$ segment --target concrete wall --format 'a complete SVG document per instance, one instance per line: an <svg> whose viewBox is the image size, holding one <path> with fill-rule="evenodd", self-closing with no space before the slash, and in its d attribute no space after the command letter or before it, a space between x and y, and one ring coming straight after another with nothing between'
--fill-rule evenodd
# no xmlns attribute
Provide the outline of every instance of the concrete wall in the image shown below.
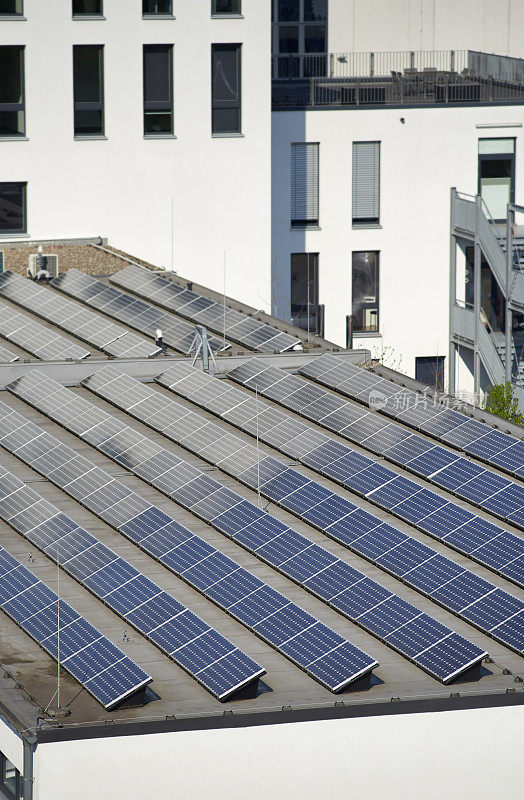
<svg viewBox="0 0 524 800"><path fill-rule="evenodd" d="M142 20L140 0L104 0L105 20L71 20L71 0L25 0L26 21L0 21L1 44L26 45L26 81L27 141L0 141L1 181L28 181L28 233L32 239L106 235L112 244L169 269L172 243L171 204L174 199L174 270L222 292L224 251L226 250L228 291L260 309L269 302L270 146L270 6L257 0L243 0L243 19L212 19L208 0L174 0L175 20ZM75 141L73 134L72 46L76 44L105 44L105 107L107 140ZM174 44L174 123L176 139L143 140L142 45L155 43ZM211 43L242 43L242 138L211 138Z"/></svg>
<svg viewBox="0 0 524 800"><path fill-rule="evenodd" d="M520 0L464 0L458 3L454 0L350 0L329 0L329 25L328 32L330 52L353 52L372 51L472 49L524 58L524 40L521 33L524 28L524 3Z"/></svg>
<svg viewBox="0 0 524 800"><path fill-rule="evenodd" d="M35 758L35 800L117 800L171 798L190 800L283 800L318 800L319 796L335 800L436 800L442 797L511 800L521 797L524 771L521 755L521 732L524 719L522 706L516 707L285 724L261 727L96 739L38 745Z"/></svg>
<svg viewBox="0 0 524 800"><path fill-rule="evenodd" d="M326 305L326 338L345 346L346 315L351 314L351 251L380 251L380 336L355 337L354 347L366 347L376 354L392 347L387 364L414 376L416 356L447 355L448 335L450 186L471 194L477 191L478 138L516 136L516 200L521 203L524 199L521 189L524 170L524 136L522 127L504 128L477 128L476 124L522 123L522 107L445 108L275 112L273 118L273 308L281 317L289 317L291 252L319 252L319 302ZM319 142L320 230L290 230L290 143L299 141ZM380 229L351 229L351 158L353 141L381 141L381 194Z"/></svg>
<svg viewBox="0 0 524 800"><path fill-rule="evenodd" d="M15 766L22 774L23 771L23 743L22 739L5 721L0 719L0 750Z"/></svg>

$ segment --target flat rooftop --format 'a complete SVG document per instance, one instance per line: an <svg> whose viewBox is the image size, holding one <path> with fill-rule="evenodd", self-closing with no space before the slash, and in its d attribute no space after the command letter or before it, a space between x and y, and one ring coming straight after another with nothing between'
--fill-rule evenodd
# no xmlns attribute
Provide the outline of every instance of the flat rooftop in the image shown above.
<svg viewBox="0 0 524 800"><path fill-rule="evenodd" d="M56 692L56 662L4 613L0 613L0 704L3 714L18 731L35 731L43 739L102 734L101 730L153 730L155 725L176 727L181 725L236 724L236 720L299 719L301 714L340 714L393 713L400 710L524 702L524 665L522 657L389 574L274 504L269 509L272 515L489 653L478 680L443 685L403 656L219 532L7 390L6 386L18 376L39 370L152 440L245 498L257 503L257 493L82 387L79 382L109 363L101 351L82 362L46 362L27 356L30 362L0 365L0 400L113 476L219 550L377 660L370 688L333 694L184 581L8 451L0 447L0 464L180 601L266 669L255 698L220 703L183 670L63 570L60 575L60 595L153 678L143 704L106 712L75 680L62 670L62 703L72 712L57 725L47 713ZM524 590L479 564L449 548L306 467L298 465L293 468L347 499L524 601ZM150 359L113 359L111 364L200 415L251 444L254 438L150 381L174 364L189 360L173 352L169 356ZM54 591L57 587L57 568L54 562L4 522L0 520L0 544ZM333 350L328 343L317 342L315 350L261 355L265 362L293 372L321 353ZM217 368L226 383L231 383L224 373L256 354L239 348L231 355L217 356ZM350 363L363 363L368 356L362 351L339 353ZM289 459L262 443L261 451L289 464ZM497 519L453 497L457 503L496 523ZM292 419L300 418L291 411L284 412ZM395 381L406 376L387 375ZM519 529L504 526L521 536ZM334 441L348 442L330 434ZM366 452L355 444L355 452Z"/></svg>

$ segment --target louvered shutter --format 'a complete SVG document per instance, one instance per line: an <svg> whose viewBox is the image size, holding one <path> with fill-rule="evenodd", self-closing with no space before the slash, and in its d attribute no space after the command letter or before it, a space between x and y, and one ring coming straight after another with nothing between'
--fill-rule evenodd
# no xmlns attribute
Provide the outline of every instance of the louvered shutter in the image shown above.
<svg viewBox="0 0 524 800"><path fill-rule="evenodd" d="M292 143L291 148L291 225L318 225L319 213L319 143Z"/></svg>
<svg viewBox="0 0 524 800"><path fill-rule="evenodd" d="M380 142L354 142L352 164L353 169L352 182L352 217L354 223L363 222L379 222L380 188Z"/></svg>

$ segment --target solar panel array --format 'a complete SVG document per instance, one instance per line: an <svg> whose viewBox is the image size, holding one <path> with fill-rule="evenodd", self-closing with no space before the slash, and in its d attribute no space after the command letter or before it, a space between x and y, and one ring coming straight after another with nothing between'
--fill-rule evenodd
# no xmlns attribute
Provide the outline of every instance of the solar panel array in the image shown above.
<svg viewBox="0 0 524 800"><path fill-rule="evenodd" d="M4 549L0 547L0 607L12 619L81 684L99 702L107 709L111 709L150 683L152 678L69 605L60 598L31 572ZM0 508L9 508L11 495L19 491L19 481L0 466Z"/></svg>
<svg viewBox="0 0 524 800"><path fill-rule="evenodd" d="M494 428L422 395L399 386L391 381L330 355L324 355L313 360L300 370L302 374L347 396L351 397L428 434L446 443L519 478L524 478L524 441Z"/></svg>
<svg viewBox="0 0 524 800"><path fill-rule="evenodd" d="M129 266L110 278L111 283L116 284L129 291L198 324L202 325L245 347L262 352L284 352L301 343L300 339L244 314L178 285L148 270L133 266Z"/></svg>
<svg viewBox="0 0 524 800"><path fill-rule="evenodd" d="M148 357L161 352L159 348L142 338L110 322L99 315L80 307L75 303L11 271L0 274L0 296L28 310L78 338L110 355L118 357Z"/></svg>
<svg viewBox="0 0 524 800"><path fill-rule="evenodd" d="M287 625L292 651L297 649L297 634L306 651L320 647L324 638L330 657L316 660L306 671L333 690L368 671L377 663L335 634L294 603L182 526L169 516L86 459L3 404L0 409L7 418L5 426L0 421L0 444L73 497L148 553L202 594L259 635L289 658L282 635ZM238 651L236 655L215 665L215 671L231 670L233 662L244 668L255 666ZM168 611L172 605L164 603L163 594L158 590L159 599L154 602L154 622L159 626L158 608ZM100 495L109 499L107 507L100 502ZM243 676L237 668L234 678L238 682ZM5 428L12 430L11 436L4 437ZM337 664L330 674L326 667ZM353 663L348 657L351 651L354 657ZM351 670L342 675L343 668Z"/></svg>
<svg viewBox="0 0 524 800"><path fill-rule="evenodd" d="M442 605L519 652L524 652L524 603L420 542L410 537L314 481L310 480L273 457L264 454L258 459L256 449L253 465L236 465L234 447L240 452L250 445L209 422L204 427L201 421L197 448L190 439L176 436L182 445L193 450L271 500ZM345 448L332 441L325 442L326 434L311 430L301 422L289 419L276 420L283 413L273 408L262 424L259 404L246 397L247 406L243 409L234 393L239 390L180 363L156 379L184 396L253 434L258 430L260 438L336 480L349 473L354 477L350 489L361 492L363 482L381 483L383 466L376 464L368 471L367 458L353 452L348 455ZM220 461L217 454L220 433L234 457ZM166 410L166 416L176 420L186 409L173 402ZM178 426L172 425L162 432L173 439ZM114 404L123 406L126 401L115 393ZM184 423L199 417L193 413L192 417L184 417ZM243 410L250 411L248 423L244 418ZM146 424L154 426L154 421L147 419ZM438 525L439 513L434 516ZM135 414L132 407L127 413Z"/></svg>
<svg viewBox="0 0 524 800"><path fill-rule="evenodd" d="M35 545L117 614L138 630L221 701L258 678L264 671L261 667L171 595L164 591L95 537L38 495L12 474L5 472L5 480L9 493L0 500L0 517ZM7 406L0 404L7 417L1 421L1 446L16 442L28 461L27 453L43 454L50 444L47 435L40 430L36 437L28 438L37 432L34 426ZM79 471L83 465L62 460L58 453L54 461L57 484L72 483L71 494L75 496L91 488L89 476ZM106 506L118 497L108 486L100 491L93 480L95 498L91 502Z"/></svg>
<svg viewBox="0 0 524 800"><path fill-rule="evenodd" d="M109 286L100 280L84 274L74 268L52 280L52 285L61 291L87 304L145 334L156 338L156 329L161 329L164 343L181 353L188 354L192 351L195 335L194 326L154 307L147 303L130 296L116 288ZM230 345L210 336L207 341L214 352L227 349Z"/></svg>
<svg viewBox="0 0 524 800"><path fill-rule="evenodd" d="M268 366L258 359L252 359L229 373L229 377L340 435L399 463L447 490L453 487L452 478L461 475L464 480L473 475L469 488L455 487L455 493L469 501L476 496L478 505L493 513L497 496L499 510L512 501L518 505L520 495L524 497L524 489L422 438L333 396L326 391L280 369ZM520 585L524 585L524 539L478 516L380 464L379 474L376 461L362 456L359 462L360 472L357 476L340 474L336 461L334 479L406 521ZM320 434L317 441L318 453L313 452L307 456L315 469L329 473L330 464L323 457L321 448L335 444L329 437ZM239 391L236 402L244 404L234 412L253 418L254 402ZM336 459L355 456L352 448L337 444ZM482 501L482 493L489 493L489 488L498 489L489 502ZM453 471L456 459L463 462ZM285 423L286 415L281 411L281 423ZM381 481L376 483L376 473Z"/></svg>
<svg viewBox="0 0 524 800"><path fill-rule="evenodd" d="M105 413L97 425L83 433L74 428L78 435L195 514L352 620L379 638L443 682L449 682L482 659L484 652L443 625L279 521L168 451L135 432ZM129 409L132 414L167 432L170 426L182 432L180 420L189 414L192 422L196 415L184 408L180 414L173 410L174 402L112 368L99 371L85 382L90 389ZM28 384L23 378L12 385L11 390L68 428L68 412L61 413L72 393L43 377L35 382L33 373ZM227 442L221 452L220 466L227 462L253 467L256 463L256 451L248 445L238 452L238 441L230 451ZM197 435L201 423L184 427L188 436ZM92 404L86 402L84 414L95 412ZM127 438L126 449L121 451Z"/></svg>
<svg viewBox="0 0 524 800"><path fill-rule="evenodd" d="M5 363L11 363L15 362L19 360L19 356L15 354L8 349L0 345L0 362Z"/></svg>
<svg viewBox="0 0 524 800"><path fill-rule="evenodd" d="M8 305L0 303L0 335L9 341L20 346L25 350L38 358L46 360L62 360L66 358L71 358L77 360L82 360L90 355L89 351L69 341L54 331L15 311ZM5 351L9 356L6 360L12 361L19 360L17 356Z"/></svg>

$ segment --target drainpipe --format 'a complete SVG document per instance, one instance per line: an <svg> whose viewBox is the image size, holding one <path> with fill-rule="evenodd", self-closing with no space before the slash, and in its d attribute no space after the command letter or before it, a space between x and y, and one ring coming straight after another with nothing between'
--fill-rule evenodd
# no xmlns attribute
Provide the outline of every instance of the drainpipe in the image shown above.
<svg viewBox="0 0 524 800"><path fill-rule="evenodd" d="M480 377L480 366L479 343L480 332L481 286L481 251L479 241L480 218L482 214L482 199L480 195L476 195L476 224L474 250L474 322L475 326L474 341L474 394L477 399L479 395Z"/></svg>
<svg viewBox="0 0 524 800"><path fill-rule="evenodd" d="M29 734L23 738L23 745L24 749L23 756L23 770L22 793L23 800L33 800L34 774L34 753L36 749L37 737L35 734Z"/></svg>
<svg viewBox="0 0 524 800"><path fill-rule="evenodd" d="M456 252L457 244L454 230L455 226L455 206L456 188L452 186L451 191L450 218L450 273L449 306L449 339L448 384L448 393L455 396L456 388L456 349L452 337L454 332L453 327L453 316L456 299Z"/></svg>
<svg viewBox="0 0 524 800"><path fill-rule="evenodd" d="M506 354L505 367L505 380L511 382L512 374L512 350L511 346L512 318L512 310L510 306L511 292L512 272L513 246L513 223L514 213L511 204L508 204L507 209L506 232L506 276L505 299L506 304L505 333L505 350Z"/></svg>

